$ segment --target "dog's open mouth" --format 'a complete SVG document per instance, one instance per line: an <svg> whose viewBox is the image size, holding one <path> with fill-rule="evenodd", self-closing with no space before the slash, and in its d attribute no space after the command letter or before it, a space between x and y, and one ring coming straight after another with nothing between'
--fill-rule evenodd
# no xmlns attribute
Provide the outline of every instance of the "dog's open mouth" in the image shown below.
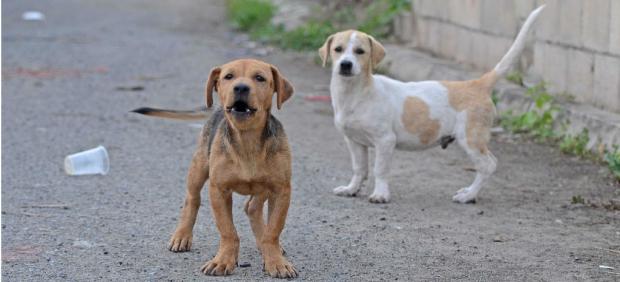
<svg viewBox="0 0 620 282"><path fill-rule="evenodd" d="M257 111L256 110L252 108L244 101L239 100L235 102L230 106L226 108L227 111L236 115L250 115Z"/></svg>

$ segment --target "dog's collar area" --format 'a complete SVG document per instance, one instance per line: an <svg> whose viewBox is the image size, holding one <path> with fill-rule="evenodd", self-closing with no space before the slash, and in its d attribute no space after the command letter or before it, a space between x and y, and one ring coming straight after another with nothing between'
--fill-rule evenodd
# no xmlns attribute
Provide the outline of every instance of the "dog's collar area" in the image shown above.
<svg viewBox="0 0 620 282"><path fill-rule="evenodd" d="M257 111L256 110L252 108L244 101L239 100L235 102L230 106L226 108L226 111L230 113L245 114L251 114Z"/></svg>

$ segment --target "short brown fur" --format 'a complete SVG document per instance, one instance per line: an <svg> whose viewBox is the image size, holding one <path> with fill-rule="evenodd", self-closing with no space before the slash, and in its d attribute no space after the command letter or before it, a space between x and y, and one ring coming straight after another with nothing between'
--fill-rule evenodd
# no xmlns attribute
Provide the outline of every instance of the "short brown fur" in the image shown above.
<svg viewBox="0 0 620 282"><path fill-rule="evenodd" d="M467 123L466 128L467 142L469 147L477 149L484 154L488 152L487 144L490 138L490 128L492 127L495 114L495 107L491 99L491 94L493 86L497 80L497 76L494 70L487 73L480 78L475 80L463 81L444 81L440 82L448 89L449 103L458 112L467 111Z"/></svg>
<svg viewBox="0 0 620 282"><path fill-rule="evenodd" d="M222 105L221 120L209 121L204 128L187 177L187 190L185 202L177 228L171 238L169 247L171 251L189 251L192 243L192 231L200 204L200 192L206 180L210 178L209 197L215 222L220 233L220 245L217 254L201 268L204 273L210 275L227 275L232 273L237 264L239 249L239 239L233 223L232 212L232 192L250 196L245 209L250 221L257 245L263 256L265 271L273 277L284 278L292 278L298 275L292 264L283 256L279 238L284 227L291 196L291 153L286 136L278 121L270 114L273 92L277 92L277 103L278 109L293 93L293 87L274 66L255 60L238 60L213 69L206 87L206 102L209 107L213 104L212 91L217 91ZM257 110L248 118L238 118L226 108L235 103L234 86L243 83L250 86L251 91L248 97L248 104ZM263 217L263 204L268 203L268 218L265 224ZM263 76L267 81L258 81L257 75ZM269 134L265 134L271 127L276 128ZM229 74L233 74L232 80L225 77Z"/></svg>
<svg viewBox="0 0 620 282"><path fill-rule="evenodd" d="M406 130L419 137L421 143L426 145L436 140L438 136L440 125L439 121L430 117L430 110L427 104L422 100L416 97L411 96L406 98L403 107L403 113L401 117L402 122L406 129Z"/></svg>

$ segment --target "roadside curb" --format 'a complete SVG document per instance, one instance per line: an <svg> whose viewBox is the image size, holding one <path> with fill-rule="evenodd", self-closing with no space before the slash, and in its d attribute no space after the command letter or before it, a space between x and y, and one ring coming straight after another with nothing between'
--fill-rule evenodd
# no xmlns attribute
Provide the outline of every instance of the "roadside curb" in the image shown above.
<svg viewBox="0 0 620 282"><path fill-rule="evenodd" d="M464 80L478 78L483 73L469 69L453 61L437 58L420 51L394 44L386 44L386 57L379 67L387 72L391 77L405 81L434 80ZM587 147L592 150L597 150L600 143L610 149L615 145L620 145L620 115L602 110L591 106L562 102L558 102L562 113L555 119L567 121L566 129L563 122L555 122L557 130L563 129L569 134L575 135L581 132L584 128L588 129L590 141ZM511 110L515 113L522 113L533 107L534 101L526 95L526 89L503 79L494 86L498 96L497 110L499 114Z"/></svg>

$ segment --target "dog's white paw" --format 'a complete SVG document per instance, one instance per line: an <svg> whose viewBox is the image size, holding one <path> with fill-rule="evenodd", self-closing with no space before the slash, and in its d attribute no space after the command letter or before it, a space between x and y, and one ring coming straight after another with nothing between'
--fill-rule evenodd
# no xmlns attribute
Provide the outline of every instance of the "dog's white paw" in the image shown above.
<svg viewBox="0 0 620 282"><path fill-rule="evenodd" d="M334 188L333 191L336 195L340 196L355 197L359 191L360 190L358 187L340 186L341 187Z"/></svg>
<svg viewBox="0 0 620 282"><path fill-rule="evenodd" d="M464 187L466 188L459 189L456 194L452 198L454 202L457 202L463 204L471 203L475 203L476 201L476 193L472 192L469 188L470 187Z"/></svg>
<svg viewBox="0 0 620 282"><path fill-rule="evenodd" d="M369 202L374 203L387 203L390 201L390 197L389 193L379 193L376 191L369 196Z"/></svg>

